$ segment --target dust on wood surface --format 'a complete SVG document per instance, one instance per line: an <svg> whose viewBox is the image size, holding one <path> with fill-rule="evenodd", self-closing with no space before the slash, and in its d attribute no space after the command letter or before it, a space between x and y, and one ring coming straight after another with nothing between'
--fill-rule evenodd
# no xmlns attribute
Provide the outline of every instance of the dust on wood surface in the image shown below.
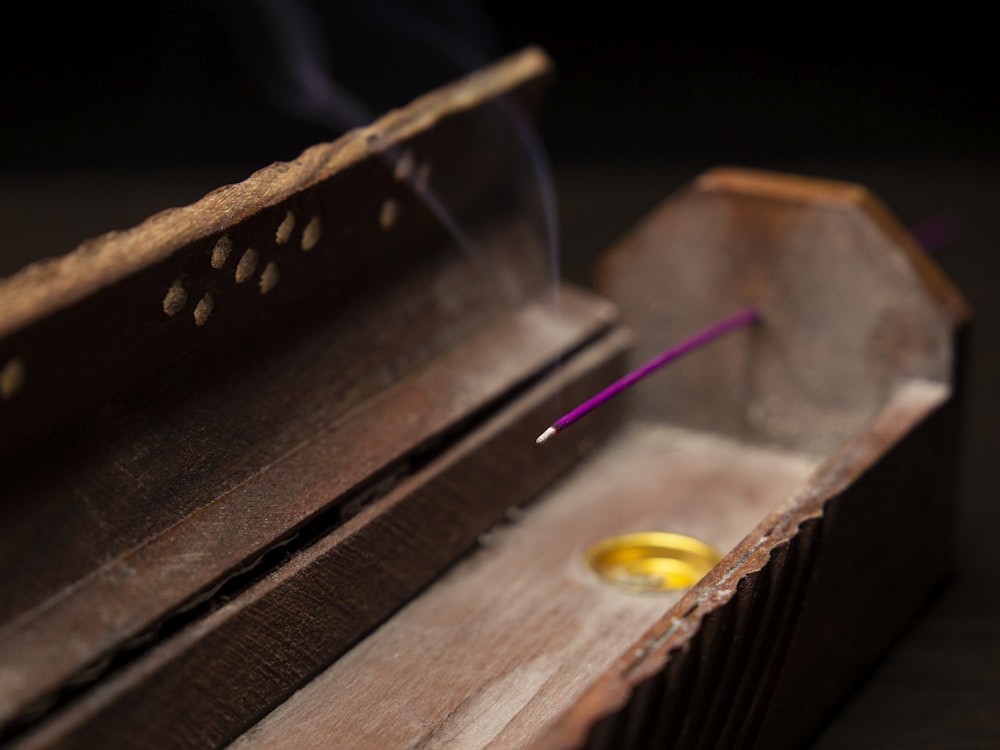
<svg viewBox="0 0 1000 750"><path fill-rule="evenodd" d="M525 522L502 527L491 536L489 546L477 552L233 744L233 750L272 747L319 748L344 743L356 748L433 747L521 747L529 744L597 678L659 620L681 596L678 592L642 596L599 583L583 562L588 546L608 536L643 530L665 530L690 534L726 551L805 482L815 463L805 457L753 448L700 433L635 424L528 511Z"/></svg>

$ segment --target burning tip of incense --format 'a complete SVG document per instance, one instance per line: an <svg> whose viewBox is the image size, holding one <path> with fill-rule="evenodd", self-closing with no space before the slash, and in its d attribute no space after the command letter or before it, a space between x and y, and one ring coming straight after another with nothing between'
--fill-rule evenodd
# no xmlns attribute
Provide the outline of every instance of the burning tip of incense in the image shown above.
<svg viewBox="0 0 1000 750"><path fill-rule="evenodd" d="M557 429L550 426L536 438L536 444L542 444L548 440L557 433Z"/></svg>

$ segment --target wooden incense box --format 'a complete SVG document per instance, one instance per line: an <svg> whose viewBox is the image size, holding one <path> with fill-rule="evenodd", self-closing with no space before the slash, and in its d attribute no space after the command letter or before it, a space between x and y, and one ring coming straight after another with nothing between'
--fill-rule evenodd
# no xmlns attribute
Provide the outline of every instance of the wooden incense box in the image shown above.
<svg viewBox="0 0 1000 750"><path fill-rule="evenodd" d="M879 202L858 186L729 169L704 174L668 200L600 260L596 291L553 283L525 145L525 124L551 73L546 55L531 48L426 96L371 125L122 232L112 232L0 282L0 739L10 748L794 747L812 734L912 615L946 568L957 449L959 339L969 313L959 295ZM698 583L678 591L621 575L605 581L591 551L602 540L632 532L670 532L698 539L721 553ZM560 414L670 344L745 305L756 305L762 319L677 362L539 447L533 438Z"/></svg>

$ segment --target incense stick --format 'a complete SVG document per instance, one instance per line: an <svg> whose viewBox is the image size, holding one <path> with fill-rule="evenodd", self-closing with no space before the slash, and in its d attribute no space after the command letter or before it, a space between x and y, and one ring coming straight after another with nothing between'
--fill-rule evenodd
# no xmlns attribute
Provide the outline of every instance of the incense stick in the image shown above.
<svg viewBox="0 0 1000 750"><path fill-rule="evenodd" d="M729 316L696 333L690 337L671 347L640 367L627 374L600 392L558 419L537 437L536 443L541 444L607 401L670 362L705 345L728 332L751 324L760 320L760 316L755 307L748 307Z"/></svg>

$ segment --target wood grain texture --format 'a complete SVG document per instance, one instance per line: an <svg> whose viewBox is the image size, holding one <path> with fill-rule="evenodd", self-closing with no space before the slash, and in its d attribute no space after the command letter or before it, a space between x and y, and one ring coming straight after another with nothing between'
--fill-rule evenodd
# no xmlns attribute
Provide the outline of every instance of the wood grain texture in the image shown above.
<svg viewBox="0 0 1000 750"><path fill-rule="evenodd" d="M757 304L765 320L755 341L736 342L664 377L663 390L637 394L641 414L704 425L766 444L795 444L800 450L829 456L802 496L764 521L733 553L745 556L744 567L727 586L715 579L725 562L692 591L702 602L691 601L680 622L662 622L650 653L607 673L605 683L579 702L546 742L556 746L799 747L856 683L944 575L948 567L950 516L956 492L956 464L963 339L969 311L958 292L872 196L855 186L755 172L723 170L702 177L644 222L603 263L606 287L621 304L626 321L640 330L657 331L694 310L717 309L720 299ZM636 302L657 274L681 306L670 310ZM712 256L701 263L690 251L700 234L699 250ZM637 357L653 345L640 333ZM668 399L672 387L688 395L687 399ZM618 706L595 725L591 722L611 705Z"/></svg>
<svg viewBox="0 0 1000 750"><path fill-rule="evenodd" d="M442 245L491 271L494 283L478 309L514 304L550 281L536 225L497 254L497 222L538 223L525 211L523 191L529 171L522 169L520 137L508 110L523 107L528 118L551 69L539 50L529 50L418 100L334 142L313 147L291 162L271 165L238 184L220 188L190 206L165 210L134 228L89 240L67 256L39 262L0 282L0 369L17 360L26 374L18 390L0 399L0 454L72 417L87 405L140 384L192 359L221 358L217 350L245 352L280 318L313 319L316 298L335 299L379 286L389 271L418 260ZM393 206L397 222L381 221L385 205ZM291 212L294 222L282 243L278 235ZM504 263L506 253L522 254L523 263ZM450 214L447 228L437 207Z"/></svg>
<svg viewBox="0 0 1000 750"><path fill-rule="evenodd" d="M516 118L527 113L550 71L546 57L529 49L417 101L365 128L210 194L189 207L167 210L133 229L90 240L68 256L37 264L0 283L0 567L7 581L0 596L0 736L11 736L80 696L105 677L192 622L293 547L346 521L534 382L547 368L607 333L614 325L614 308L596 297L567 287L555 302L541 232L525 201ZM448 210L448 228L434 208Z"/></svg>
<svg viewBox="0 0 1000 750"><path fill-rule="evenodd" d="M277 164L262 170L240 183L219 188L192 206L164 210L133 229L112 233L86 242L71 254L33 264L0 283L0 299L4 301L0 336L25 327L169 257L188 244L217 235L330 178L344 173L417 136L425 137L445 120L468 113L499 97L521 94L525 89L537 98L539 85L551 74L551 63L541 49L529 48L448 86L437 89L398 110L388 113L367 127L357 129L332 143L315 145L291 163ZM468 174L467 179L488 182L493 175ZM447 131L462 140L464 127ZM497 152L480 156L495 160L506 155ZM284 212L268 212L279 218L274 228L284 219ZM384 194L370 196L378 206ZM490 144L502 147L504 139Z"/></svg>
<svg viewBox="0 0 1000 750"><path fill-rule="evenodd" d="M948 464L914 459L938 448L949 411L941 409L946 393L940 385L916 382L900 390L868 431L823 463L797 496L768 516L642 640L645 645L626 655L572 709L538 747L799 747L891 637L896 634L943 571L947 546L940 543L951 487ZM610 706L617 706L596 724L590 723Z"/></svg>
<svg viewBox="0 0 1000 750"><path fill-rule="evenodd" d="M79 673L98 668L122 645L150 630L171 613L193 605L272 548L281 545L318 514L338 507L337 516L346 518L367 496L384 491L407 473L406 456L439 440L472 412L486 408L553 361L606 329L612 319L610 307L565 289L557 315L548 300L495 322L371 403L361 404L343 418L323 424L324 390L318 390L298 408L315 410L299 440L278 453L272 425L259 417L247 427L240 416L253 395L283 393L288 383L241 378L223 398L212 389L197 410L172 412L171 424L150 435L141 420L135 433L120 430L122 450L139 453L135 473L116 471L132 453L109 450L107 461L92 461L86 468L103 495L82 485L79 474L51 474L49 482L29 486L35 493L19 500L34 513L6 526L8 565L38 573L22 579L26 595L40 596L50 579L50 598L7 623L0 639L0 660L6 667L0 682L8 715L16 714ZM141 441L168 442L172 435L181 443L199 432L205 437L199 461L206 467L196 474L189 468L182 484L176 475L191 458L191 452L163 456L151 463ZM126 521L151 524L154 512L158 522L133 544L117 552L109 544L121 543ZM215 488L233 460L252 472L224 490ZM74 508L62 509L67 494L86 497L89 516L73 517ZM58 560L30 555L33 545L59 543L63 550ZM112 511L123 516L112 528L119 534L105 541L99 532L108 530ZM281 372L303 375L302 359L292 359ZM306 352L304 360L313 362L313 375L325 372ZM82 535L100 511L95 533ZM52 529L56 514L72 521ZM8 589L9 602L20 591L12 584ZM179 502L188 499L204 503L193 508ZM140 515L134 509L148 504L153 506ZM239 440L226 439L240 429Z"/></svg>
<svg viewBox="0 0 1000 750"><path fill-rule="evenodd" d="M636 334L638 358L748 302L761 309L763 324L708 347L626 401L631 416L617 443L482 550L329 668L325 668L471 547L473 539L563 473L615 420L611 409L544 453L530 440L552 417L561 389L572 403L618 373L626 343L610 303L568 289L558 308L541 300L547 278L537 230L508 167L518 145L496 115L510 92L530 98L549 71L543 55L530 51L395 113L373 128L127 231L99 239L64 260L42 265L0 285L0 302L8 302L0 342L0 478L13 499L0 509L3 570L25 568L32 585L12 585L2 599L2 721L14 747L217 747L280 706L239 743L326 743L350 721L353 741L385 746L785 747L799 744L879 653L944 571L954 465L956 339L969 313L959 295L869 194L857 187L728 169L711 173L666 203L604 259L602 287ZM728 550L725 560L684 597L639 600L608 591L573 565L587 542L629 524L675 524ZM458 232L443 229L419 185L432 177L461 219ZM889 537L890 554L870 554ZM58 548L52 563L35 551Z"/></svg>
<svg viewBox="0 0 1000 750"><path fill-rule="evenodd" d="M861 187L746 170L713 171L692 182L637 225L600 263L597 288L620 305L627 324L651 334L639 337L633 360L641 363L677 339L747 305L756 305L764 320L753 338L741 338L739 347L726 341L676 363L663 373L660 388L641 390L638 407L644 414L823 455L837 448L875 416L894 387L911 377L950 382L954 375L954 334L969 314L963 299L900 225ZM669 398L675 392L687 393L687 398Z"/></svg>
<svg viewBox="0 0 1000 750"><path fill-rule="evenodd" d="M676 196L625 239L603 264L605 285L638 335L637 360L663 347L673 326L708 320L745 303L758 304L764 324L714 344L681 374L668 373L659 386L631 394L630 423L690 424L737 439L739 448L757 457L764 446L789 448L819 465L791 497L776 498L743 526L722 562L679 601L667 603L654 621L620 641L631 622L619 611L606 622L593 602L581 596L553 611L556 590L577 593L569 583L536 583L548 592L533 600L537 558L565 574L568 542L561 565L548 562L546 545L564 545L563 532L580 548L588 537L573 524L599 524L654 486L672 522L706 507L681 465L659 473L630 450L615 455L616 469L600 467L614 487L615 504L584 508L586 493L551 527L530 515L510 538L534 538L533 546L479 553L491 579L509 575L519 601L479 610L476 622L504 621L506 637L437 631L449 616L472 630L460 609L485 583L471 563L413 604L242 739L245 747L338 741L345 726L364 746L559 747L799 747L901 628L947 569L949 516L955 490L956 376L967 309L953 287L902 243L907 237L856 188L780 176L722 171ZM721 503L710 508L707 537L740 515ZM601 623L599 636L581 647L576 636L591 620ZM422 643L416 656L392 646L410 638ZM489 568L490 556L507 554L506 570ZM585 475L597 487L589 465L575 471L567 486ZM418 687L403 675L436 674ZM559 637L580 647L565 655ZM547 658L559 654L557 677ZM679 486L683 501L667 500Z"/></svg>
<svg viewBox="0 0 1000 750"><path fill-rule="evenodd" d="M424 747L500 748L797 747L830 707L828 694L804 700L819 687L838 691L847 672L854 678L914 604L881 612L870 601L852 610L848 598L889 595L868 543L891 539L904 547L895 564L913 574L904 588L919 598L941 562L925 555L930 541L924 515L914 513L921 535L897 523L897 513L875 513L887 495L901 506L941 513L947 482L939 463L911 461L912 454L935 450L945 390L938 384L915 382L898 392L867 434L819 466L808 456L785 455L678 429L636 425L628 428L480 551L449 574L233 744L232 748L319 747L348 743L357 748ZM607 535L656 528L691 533L731 552L688 594L637 595L614 590L590 575L582 563L587 546ZM846 596L815 580L821 570L852 590ZM856 512L866 516L869 538L858 538ZM854 644L848 651L830 648L832 642Z"/></svg>
<svg viewBox="0 0 1000 750"><path fill-rule="evenodd" d="M498 531L490 542L300 691L232 746L236 748L352 746L356 748L435 747L521 748L542 736L552 719L577 701L590 684L642 641L643 636L681 597L680 592L646 595L625 592L599 581L584 565L586 548L607 536L654 528L695 535L724 550L736 545L746 529L803 485L814 465L809 458L753 449L710 436L653 426L637 425L624 431L531 507L518 521Z"/></svg>
<svg viewBox="0 0 1000 750"><path fill-rule="evenodd" d="M737 590L717 589L722 600L705 609L706 621L686 633L663 624L659 643L676 651L646 672L652 681L639 690L636 664L622 668L622 684L579 702L554 744L608 746L733 747L795 747L804 742L902 627L948 569L950 510L954 502L963 336L970 311L954 287L868 192L853 186L755 172L722 170L700 178L637 228L604 262L606 288L620 301L626 320L641 330L657 330L723 298L757 304L765 319L757 339L718 348L700 361L666 374L663 390L639 394L641 413L701 424L769 444L794 444L806 452L828 452L829 459L797 506L781 509L758 530L768 540L742 575ZM637 303L656 271L681 304L675 311ZM615 701L620 705L588 735L582 727ZM701 232L700 251L713 255L701 264L690 250ZM719 644L743 637L747 643L722 655ZM701 283L692 287L676 282L700 273ZM671 387L690 398L666 399ZM653 346L640 334L638 352ZM689 289L714 289L698 299Z"/></svg>
<svg viewBox="0 0 1000 750"><path fill-rule="evenodd" d="M557 392L578 397L619 374L628 335L619 330L569 361L556 378L544 381L528 391L389 492L361 508L356 515L287 559L283 564L207 614L104 678L100 683L13 741L11 748L77 748L100 747L171 748L216 747L232 738L335 658L473 546L479 536L504 519L507 511L527 502L595 444L620 416L614 408L597 417L553 452L541 455L531 438L552 414Z"/></svg>

